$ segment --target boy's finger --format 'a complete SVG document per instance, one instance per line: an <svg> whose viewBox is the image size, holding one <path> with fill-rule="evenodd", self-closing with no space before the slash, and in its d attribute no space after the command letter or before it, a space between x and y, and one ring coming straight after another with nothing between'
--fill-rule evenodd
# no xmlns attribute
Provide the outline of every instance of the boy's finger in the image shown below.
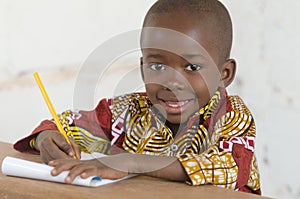
<svg viewBox="0 0 300 199"><path fill-rule="evenodd" d="M55 136L57 137L53 138L53 140L58 147L60 149L66 154L68 154L70 156L74 156L75 154L75 152L73 150L71 145L69 144L68 143L66 139L65 139L63 135L58 135L60 136Z"/></svg>
<svg viewBox="0 0 300 199"><path fill-rule="evenodd" d="M62 150L55 145L57 144L50 143L49 142L48 147L42 147L40 151L42 161L45 163L47 163L52 160L57 159L68 158L69 156L62 151L60 151Z"/></svg>
<svg viewBox="0 0 300 199"><path fill-rule="evenodd" d="M69 173L66 179L65 180L66 183L72 183L73 181L76 177L81 175L82 174L86 172L84 171L91 169L91 166L86 165L84 164L80 164L82 165L78 165L72 168Z"/></svg>
<svg viewBox="0 0 300 199"><path fill-rule="evenodd" d="M57 161L53 160L52 160L48 162L48 165L51 166L55 167L58 163Z"/></svg>
<svg viewBox="0 0 300 199"><path fill-rule="evenodd" d="M98 174L97 175L97 170L94 168L90 168L92 169L86 169L81 175L80 174L81 178L85 179L91 176L97 176Z"/></svg>
<svg viewBox="0 0 300 199"><path fill-rule="evenodd" d="M45 150L41 150L40 152L40 156L42 161L47 164L47 163L53 159L49 153Z"/></svg>
<svg viewBox="0 0 300 199"><path fill-rule="evenodd" d="M52 163L54 167L55 165L55 167L51 172L52 175L55 176L60 174L61 172L72 169L74 167L79 163L78 160L72 159L60 159L62 160L57 160L51 161L51 165Z"/></svg>
<svg viewBox="0 0 300 199"><path fill-rule="evenodd" d="M77 144L73 138L70 138L70 143L71 141L75 154L75 155L77 159L81 159L81 149L79 145L77 145Z"/></svg>
<svg viewBox="0 0 300 199"><path fill-rule="evenodd" d="M46 150L49 155L50 157L51 155L51 159L61 159L70 157L60 148L60 147L55 144L49 144L47 148L45 148L45 152Z"/></svg>

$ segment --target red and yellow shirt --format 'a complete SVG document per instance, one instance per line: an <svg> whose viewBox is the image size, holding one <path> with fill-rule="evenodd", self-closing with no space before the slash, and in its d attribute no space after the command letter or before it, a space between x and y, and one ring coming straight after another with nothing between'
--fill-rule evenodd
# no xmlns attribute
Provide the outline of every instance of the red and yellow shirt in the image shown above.
<svg viewBox="0 0 300 199"><path fill-rule="evenodd" d="M110 154L125 152L162 156L174 156L178 158L184 168L190 179L187 183L194 185L213 184L217 186L236 190L260 194L260 178L256 158L254 153L256 130L254 120L250 112L239 96L227 96L226 90L220 90L215 93L206 106L202 108L194 114L180 131L175 135L165 124L164 119L155 109L145 93L135 93L119 96L115 98L101 100L94 110L77 112L68 110L60 115L61 121L66 132L75 139L76 143L81 146L82 151L90 153L95 152ZM22 152L33 153L39 153L32 148L37 133L46 130L55 130L56 126L53 120L45 120L27 137L15 143L14 148Z"/></svg>

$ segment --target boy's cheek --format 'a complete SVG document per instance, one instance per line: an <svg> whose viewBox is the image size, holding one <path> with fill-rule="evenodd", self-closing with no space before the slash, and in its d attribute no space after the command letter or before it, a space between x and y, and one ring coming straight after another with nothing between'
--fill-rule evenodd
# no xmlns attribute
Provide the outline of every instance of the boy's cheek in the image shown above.
<svg viewBox="0 0 300 199"><path fill-rule="evenodd" d="M158 90L160 86L157 84L146 84L145 86L146 92L151 102L154 104L155 101L156 103L156 96L157 90Z"/></svg>

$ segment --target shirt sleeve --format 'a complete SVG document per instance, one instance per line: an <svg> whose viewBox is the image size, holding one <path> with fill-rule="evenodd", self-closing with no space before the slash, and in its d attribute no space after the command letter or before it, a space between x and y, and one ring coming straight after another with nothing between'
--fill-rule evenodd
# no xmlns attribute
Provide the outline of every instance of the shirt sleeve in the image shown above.
<svg viewBox="0 0 300 199"><path fill-rule="evenodd" d="M189 184L194 185L214 184L220 187L251 192L255 191L260 192L259 175L256 160L254 153L255 136L256 134L255 125L252 114L233 110L224 115L216 122L211 139L211 145L207 150L200 154L184 154L178 158L189 177Z"/></svg>
<svg viewBox="0 0 300 199"><path fill-rule="evenodd" d="M84 111L82 110L77 112L75 111L68 110L59 115L60 120L64 129L67 133L67 135L74 138L77 144L81 147L82 151L87 152L98 152L105 153L109 150L110 146L111 134L111 119L112 115L109 106L109 100L103 99L98 104L95 109L88 111ZM37 127L36 127L30 135L18 141L14 144L14 148L20 152L38 154L39 152L32 148L32 144L37 135L41 132L47 130L57 130L56 123L52 120L45 120Z"/></svg>

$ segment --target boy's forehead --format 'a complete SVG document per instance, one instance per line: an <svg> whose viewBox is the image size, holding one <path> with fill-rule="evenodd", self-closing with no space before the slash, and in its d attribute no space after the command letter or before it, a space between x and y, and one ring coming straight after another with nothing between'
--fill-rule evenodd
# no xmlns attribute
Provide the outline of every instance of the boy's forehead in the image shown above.
<svg viewBox="0 0 300 199"><path fill-rule="evenodd" d="M171 12L173 13L165 13L155 14L148 16L145 20L144 26L142 27L152 27L163 28L173 30L188 35L194 39L195 40L199 42L199 36L203 36L202 37L206 36L207 37L206 33L208 32L212 33L214 28L212 24L216 24L212 21L214 21L214 17L212 17L209 13L203 14L199 14L196 16L191 15L187 16L187 14L182 12L175 12L177 13Z"/></svg>
<svg viewBox="0 0 300 199"><path fill-rule="evenodd" d="M141 47L144 52L146 48L148 53L153 52L156 48L156 50L160 50L167 51L180 56L185 57L190 57L194 56L210 59L210 55L202 44L189 35L170 29L158 27L144 27L142 31L141 40Z"/></svg>
<svg viewBox="0 0 300 199"><path fill-rule="evenodd" d="M185 12L177 11L179 12L159 13L149 14L145 20L141 37L141 48L146 48L150 46L154 46L160 49L164 49L168 51L173 52L177 54L201 54L206 56L210 55L216 62L218 59L218 49L215 48L216 39L215 34L216 34L214 22L215 18L210 12L202 12L195 14L191 14L189 15Z"/></svg>

